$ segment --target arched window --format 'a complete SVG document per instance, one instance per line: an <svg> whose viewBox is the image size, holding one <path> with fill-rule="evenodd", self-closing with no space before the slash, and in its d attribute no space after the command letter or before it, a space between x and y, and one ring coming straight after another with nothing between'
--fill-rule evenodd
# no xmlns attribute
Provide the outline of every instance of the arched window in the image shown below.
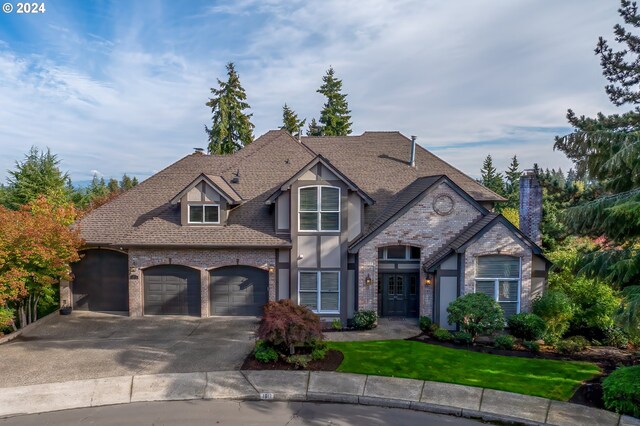
<svg viewBox="0 0 640 426"><path fill-rule="evenodd" d="M520 258L506 255L489 255L476 258L475 292L484 293L491 297L499 303L505 314L506 318L520 311L521 264Z"/></svg>

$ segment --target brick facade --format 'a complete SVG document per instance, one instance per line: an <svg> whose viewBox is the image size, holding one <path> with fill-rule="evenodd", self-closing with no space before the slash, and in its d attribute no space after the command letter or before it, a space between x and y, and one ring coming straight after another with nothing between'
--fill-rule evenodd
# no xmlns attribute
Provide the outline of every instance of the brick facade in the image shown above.
<svg viewBox="0 0 640 426"><path fill-rule="evenodd" d="M474 292L475 286L475 277L476 257L484 255L494 255L496 254L513 256L521 258L521 280L520 307L521 311L528 311L530 307L530 303L532 266L532 250L523 243L508 229L502 223L498 223L489 230L478 239L468 246L465 252L465 273L464 294Z"/></svg>
<svg viewBox="0 0 640 426"><path fill-rule="evenodd" d="M391 245L404 245L419 246L421 250L421 263L423 263L463 229L481 216L480 212L455 191L447 183L441 183L436 187L429 190L420 201L389 225L360 249L359 253L358 296L358 310L378 310L378 248ZM420 315L433 316L433 286L424 286L424 273L420 267ZM443 216L435 212L433 206L435 198L443 194L450 196L454 202L454 208L450 214ZM371 276L372 284L368 286L365 282L367 274Z"/></svg>
<svg viewBox="0 0 640 426"><path fill-rule="evenodd" d="M275 277L276 253L275 249L214 249L210 250L202 249L151 249L131 248L129 252L130 277L129 282L129 302L130 316L143 316L144 269L153 266L170 264L190 267L200 271L201 281L201 317L209 317L209 298L210 270L226 266L245 265L255 267L269 271L269 300L276 300L276 281Z"/></svg>

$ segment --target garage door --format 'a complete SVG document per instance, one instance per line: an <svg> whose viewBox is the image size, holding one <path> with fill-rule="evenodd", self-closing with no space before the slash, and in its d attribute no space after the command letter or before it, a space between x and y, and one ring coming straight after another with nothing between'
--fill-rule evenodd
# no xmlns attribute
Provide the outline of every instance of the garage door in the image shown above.
<svg viewBox="0 0 640 426"><path fill-rule="evenodd" d="M232 316L261 316L263 307L268 302L268 272L264 270L247 266L232 266L211 270L211 286L210 297L211 315Z"/></svg>
<svg viewBox="0 0 640 426"><path fill-rule="evenodd" d="M174 265L163 265L149 268L144 271L144 315L185 315L200 316L201 295L200 288L200 272L187 267Z"/></svg>
<svg viewBox="0 0 640 426"><path fill-rule="evenodd" d="M74 308L79 310L102 311L128 311L128 255L117 251L98 249L93 249L82 252L82 259L71 266L74 277L72 287Z"/></svg>

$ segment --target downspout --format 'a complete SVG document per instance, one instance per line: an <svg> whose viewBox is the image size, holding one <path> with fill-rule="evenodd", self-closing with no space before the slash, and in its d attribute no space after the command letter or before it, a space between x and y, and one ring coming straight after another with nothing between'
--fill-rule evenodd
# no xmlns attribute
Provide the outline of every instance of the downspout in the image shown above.
<svg viewBox="0 0 640 426"><path fill-rule="evenodd" d="M417 137L415 136L411 136L412 145L411 147L410 167L415 167L415 159L416 141Z"/></svg>

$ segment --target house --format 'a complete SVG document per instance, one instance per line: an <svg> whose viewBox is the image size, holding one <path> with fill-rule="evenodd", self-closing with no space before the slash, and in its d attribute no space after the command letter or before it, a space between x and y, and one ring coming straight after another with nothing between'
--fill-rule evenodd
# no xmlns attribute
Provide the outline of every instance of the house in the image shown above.
<svg viewBox="0 0 640 426"><path fill-rule="evenodd" d="M210 156L198 152L188 155L83 218L78 225L86 244L82 260L73 266L74 281L61 285L61 300L79 309L102 311L125 311L132 315L192 315L197 316L260 315L264 302L288 298L310 307L328 321L338 317L345 323L358 310L376 310L382 316L415 317L425 315L447 328L446 306L460 295L476 291L485 292L498 301L507 314L528 310L535 294L543 291L548 265L538 244L542 193L532 173L522 178L521 231L492 209L504 199L398 132L366 132L359 136L294 138L284 131L270 131L231 156Z"/></svg>

